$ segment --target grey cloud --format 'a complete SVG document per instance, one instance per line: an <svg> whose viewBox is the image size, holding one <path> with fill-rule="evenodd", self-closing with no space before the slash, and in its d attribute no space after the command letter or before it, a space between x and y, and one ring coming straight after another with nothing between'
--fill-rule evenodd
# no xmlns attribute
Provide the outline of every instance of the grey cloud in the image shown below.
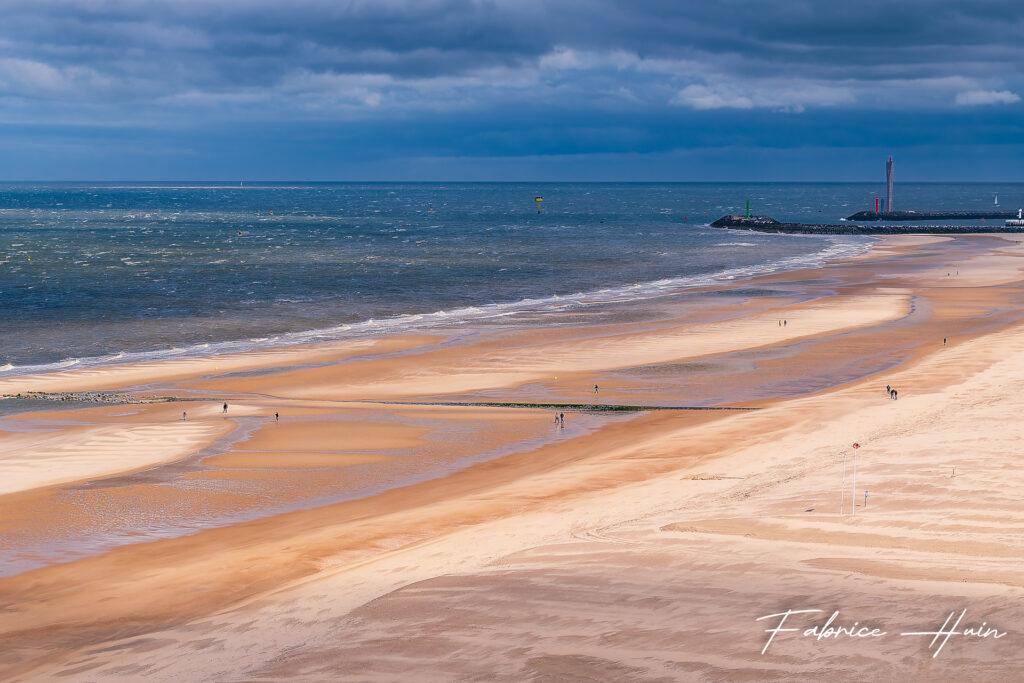
<svg viewBox="0 0 1024 683"><path fill-rule="evenodd" d="M958 93L955 98L955 104L963 106L974 106L1000 104L1011 104L1020 101L1020 96L1010 91L975 90Z"/></svg>
<svg viewBox="0 0 1024 683"><path fill-rule="evenodd" d="M1018 91L1024 54L1020 13L1015 2L944 0L865 1L853 4L829 0L680 2L676 0L514 0L240 1L14 0L6 3L0 31L0 104L64 101L67 105L133 103L146 108L215 106L254 111L353 111L395 107L466 107L495 105L508 98L555 102L568 97L577 105L602 107L659 106L757 108L799 111L807 107L844 105L885 106L887 101L918 106L952 106L959 93L997 93ZM940 86L948 77L962 80Z"/></svg>

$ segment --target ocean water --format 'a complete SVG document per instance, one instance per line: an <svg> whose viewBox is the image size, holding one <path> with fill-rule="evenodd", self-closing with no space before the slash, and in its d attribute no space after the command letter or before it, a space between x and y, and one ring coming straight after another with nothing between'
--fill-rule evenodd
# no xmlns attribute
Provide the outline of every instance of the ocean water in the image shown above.
<svg viewBox="0 0 1024 683"><path fill-rule="evenodd" d="M815 265L863 251L871 240L863 238L772 235L711 229L707 224L725 213L741 213L748 198L754 212L782 219L830 222L871 205L882 184L521 184L517 183L359 184L109 184L0 184L0 376L109 363L337 339L502 318L513 324L518 313L588 306L603 301L646 297L759 273ZM898 185L900 205L909 208L985 208L999 192L1001 206L1011 208L1024 197L1024 185ZM544 196L538 214L534 197Z"/></svg>

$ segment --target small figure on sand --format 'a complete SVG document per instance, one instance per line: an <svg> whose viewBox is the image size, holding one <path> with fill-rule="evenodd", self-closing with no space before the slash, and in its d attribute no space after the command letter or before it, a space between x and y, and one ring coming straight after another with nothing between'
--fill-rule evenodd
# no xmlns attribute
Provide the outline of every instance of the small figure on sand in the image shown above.
<svg viewBox="0 0 1024 683"><path fill-rule="evenodd" d="M559 419L559 415L556 413L554 417L554 422L555 424L559 424L560 420Z"/></svg>
<svg viewBox="0 0 1024 683"><path fill-rule="evenodd" d="M788 320L784 319L783 321L783 325L784 327L787 326L788 322Z"/></svg>
<svg viewBox="0 0 1024 683"><path fill-rule="evenodd" d="M559 420L561 425L564 425L564 413L559 413Z"/></svg>
<svg viewBox="0 0 1024 683"><path fill-rule="evenodd" d="M947 340L944 336L943 341L943 345L945 346L947 342Z"/></svg>
<svg viewBox="0 0 1024 683"><path fill-rule="evenodd" d="M887 394L891 396L892 389L890 385L887 385L886 388Z"/></svg>
<svg viewBox="0 0 1024 683"><path fill-rule="evenodd" d="M599 387L596 383L594 386L594 392L595 394L599 393Z"/></svg>
<svg viewBox="0 0 1024 683"><path fill-rule="evenodd" d="M187 420L187 415L186 411L183 411L182 414L182 420L185 421Z"/></svg>
<svg viewBox="0 0 1024 683"><path fill-rule="evenodd" d="M279 413L277 412L275 412L274 417L275 417L275 421L279 421Z"/></svg>
<svg viewBox="0 0 1024 683"><path fill-rule="evenodd" d="M223 405L222 414L226 414L228 410L228 404L225 402Z"/></svg>

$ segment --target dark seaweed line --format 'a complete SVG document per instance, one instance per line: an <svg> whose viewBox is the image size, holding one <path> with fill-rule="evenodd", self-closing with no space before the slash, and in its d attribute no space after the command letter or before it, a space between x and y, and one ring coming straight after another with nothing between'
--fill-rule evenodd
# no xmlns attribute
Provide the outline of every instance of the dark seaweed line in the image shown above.
<svg viewBox="0 0 1024 683"><path fill-rule="evenodd" d="M419 405L465 407L490 407L513 408L548 409L577 410L592 412L639 412L657 410L699 411L752 411L758 408L726 406L668 406L646 405L598 404L562 403L487 402L453 402L431 401L359 401L363 403L371 403L389 405Z"/></svg>

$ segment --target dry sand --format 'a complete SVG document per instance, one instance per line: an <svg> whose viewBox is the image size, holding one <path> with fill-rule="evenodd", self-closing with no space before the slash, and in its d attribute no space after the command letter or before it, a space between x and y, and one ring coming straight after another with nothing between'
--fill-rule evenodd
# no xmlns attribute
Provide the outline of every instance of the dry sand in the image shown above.
<svg viewBox="0 0 1024 683"><path fill-rule="evenodd" d="M1024 618L1024 509L1020 504L1024 353L1019 244L997 238L973 237L947 240L882 240L873 256L817 271L761 279L765 283L798 280L815 295L809 302L770 301L762 307L723 303L719 321L665 322L632 332L619 326L482 335L462 344L404 343L399 359L351 353L343 364L253 377L196 380L191 371L164 389L238 393L226 420L209 403L195 425L232 431L162 439L197 451L221 443L187 475L241 482L255 476L296 483L363 468L382 473L404 459L476 463L405 487L112 551L0 579L0 633L7 656L0 670L3 679L120 680L729 680L798 679L1013 680L1024 668L1020 645ZM566 430L549 423L552 411L349 403L331 401L467 394L480 400L518 396L586 396L592 384L635 367L664 370L653 399L691 403L694 386L776 387L776 393L744 404L757 410L729 412L654 412L611 418L568 413ZM21 417L16 426L50 429L46 434L0 432L0 444L16 442L24 470L61 448L72 463L90 460L107 442L124 443L180 407L169 404ZM0 509L12 510L0 533L52 534L73 488L29 490L0 497ZM819 640L782 632L764 655L764 616L789 609L824 610L792 622L803 629L839 611L842 626L858 622L888 632L884 638ZM963 609L971 627L983 621L1007 635L1001 639L953 637L936 657L929 638L898 633L934 630ZM653 398L640 380L607 387L589 400ZM857 441L857 498L847 477L846 515L839 515L843 462ZM81 478L110 473L110 461L76 470ZM144 490L138 474L119 478L119 490ZM279 407L295 422L269 424L265 415ZM213 505L217 496L209 493L175 505ZM120 386L97 370L89 386ZM938 275L947 264L961 264L960 276ZM80 376L43 383L83 386ZM680 360L707 358L706 372ZM899 388L900 401L887 399L885 384ZM137 469L129 457L116 456L122 470ZM484 451L503 455L471 461Z"/></svg>

